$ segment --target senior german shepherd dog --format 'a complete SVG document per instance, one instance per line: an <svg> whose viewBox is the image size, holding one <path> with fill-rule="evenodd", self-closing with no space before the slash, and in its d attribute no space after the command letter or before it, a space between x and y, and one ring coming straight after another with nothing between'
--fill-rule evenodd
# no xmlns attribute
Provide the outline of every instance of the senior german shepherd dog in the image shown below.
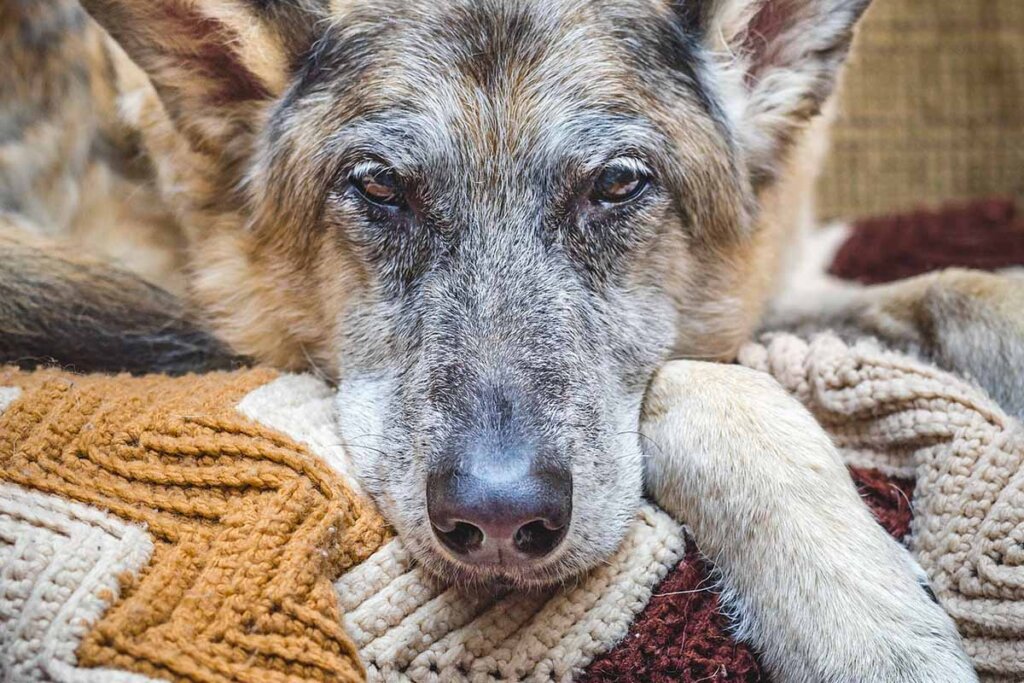
<svg viewBox="0 0 1024 683"><path fill-rule="evenodd" d="M0 0L0 357L25 364L48 356L82 370L181 371L229 366L240 356L291 370L313 368L339 384L339 437L355 451L362 481L423 566L462 583L529 586L565 580L607 558L620 541L645 490L685 518L719 571L726 604L772 674L782 681L966 681L975 679L950 620L931 599L910 556L873 524L824 433L771 381L728 365L674 390L694 393L693 416L668 435L641 434L645 391L661 365L673 358L728 361L764 321L791 239L808 220L821 120L865 0L81 0ZM1018 278L955 270L885 287L853 290L773 309L780 324L875 334L974 377L1015 414L1024 413L1024 293ZM680 480L643 464L643 450L662 437L690 444Z"/></svg>

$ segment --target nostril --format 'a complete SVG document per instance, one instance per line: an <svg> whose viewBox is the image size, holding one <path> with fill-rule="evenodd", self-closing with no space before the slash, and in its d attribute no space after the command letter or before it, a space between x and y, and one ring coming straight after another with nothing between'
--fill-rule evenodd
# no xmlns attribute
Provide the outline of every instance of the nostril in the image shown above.
<svg viewBox="0 0 1024 683"><path fill-rule="evenodd" d="M428 474L426 491L427 515L434 538L443 548L464 562L481 565L527 565L551 556L568 535L572 511L572 480L569 472L557 468L541 469L509 474L496 466L488 470L478 463L482 456L474 459L479 468L467 472L439 467Z"/></svg>
<svg viewBox="0 0 1024 683"><path fill-rule="evenodd" d="M513 541L517 550L531 557L537 558L547 555L554 550L565 535L566 525L551 529L541 519L521 526L515 533Z"/></svg>
<svg viewBox="0 0 1024 683"><path fill-rule="evenodd" d="M434 524L434 531L443 544L457 554L464 555L479 549L483 542L484 534L477 526L464 522L456 522L451 530L443 530Z"/></svg>

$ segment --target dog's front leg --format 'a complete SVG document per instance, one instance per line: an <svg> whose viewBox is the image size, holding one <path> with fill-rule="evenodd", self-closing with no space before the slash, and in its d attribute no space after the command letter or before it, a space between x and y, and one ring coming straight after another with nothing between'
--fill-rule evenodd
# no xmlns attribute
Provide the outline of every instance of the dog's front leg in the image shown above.
<svg viewBox="0 0 1024 683"><path fill-rule="evenodd" d="M645 435L647 490L661 506L689 526L699 549L713 561L721 575L724 605L734 614L739 636L753 645L774 678L781 681L832 682L916 681L961 683L977 680L952 622L930 595L923 572L909 554L876 523L859 496L831 440L811 415L769 376L740 367L677 360L665 366L654 381L646 399L642 430Z"/></svg>

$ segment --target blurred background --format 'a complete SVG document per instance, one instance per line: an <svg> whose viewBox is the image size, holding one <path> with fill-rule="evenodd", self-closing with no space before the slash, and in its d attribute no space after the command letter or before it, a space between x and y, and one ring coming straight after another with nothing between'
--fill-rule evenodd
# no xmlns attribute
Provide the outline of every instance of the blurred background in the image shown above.
<svg viewBox="0 0 1024 683"><path fill-rule="evenodd" d="M1024 200L1024 0L875 0L861 27L840 94L840 113L833 132L831 152L820 186L819 213L822 219L875 216L953 201L993 197Z"/></svg>

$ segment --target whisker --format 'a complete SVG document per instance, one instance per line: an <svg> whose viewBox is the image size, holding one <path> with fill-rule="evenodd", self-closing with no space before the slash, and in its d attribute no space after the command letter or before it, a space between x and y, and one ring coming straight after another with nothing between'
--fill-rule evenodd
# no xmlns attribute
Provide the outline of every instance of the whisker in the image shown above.
<svg viewBox="0 0 1024 683"><path fill-rule="evenodd" d="M913 506L911 500L903 490L903 489L898 486L894 484L890 483L889 485L898 495L898 499L906 502L908 509L912 509Z"/></svg>
<svg viewBox="0 0 1024 683"><path fill-rule="evenodd" d="M715 587L714 585L704 587L705 583L712 578L711 575L706 575L701 581L695 589L668 592L664 593L652 593L652 597L662 597L678 595L692 594L713 591Z"/></svg>
<svg viewBox="0 0 1024 683"><path fill-rule="evenodd" d="M356 445L352 448L373 452L386 457L392 455L386 451L368 446Z"/></svg>
<svg viewBox="0 0 1024 683"><path fill-rule="evenodd" d="M398 440L392 436L386 436L383 434L360 434L348 440L350 441L354 441L358 439L371 438L375 438L380 439L384 441L390 441L395 442ZM339 445L344 445L340 442L339 440Z"/></svg>
<svg viewBox="0 0 1024 683"><path fill-rule="evenodd" d="M299 346L313 373L319 379L328 384L333 384L330 378L314 360L309 353L304 343L300 343Z"/></svg>
<svg viewBox="0 0 1024 683"><path fill-rule="evenodd" d="M665 451L655 440L639 431L631 430L625 430L627 431L618 432L615 436L626 435L635 435L653 445L657 450L659 455L664 455ZM645 452L641 457L649 457Z"/></svg>

